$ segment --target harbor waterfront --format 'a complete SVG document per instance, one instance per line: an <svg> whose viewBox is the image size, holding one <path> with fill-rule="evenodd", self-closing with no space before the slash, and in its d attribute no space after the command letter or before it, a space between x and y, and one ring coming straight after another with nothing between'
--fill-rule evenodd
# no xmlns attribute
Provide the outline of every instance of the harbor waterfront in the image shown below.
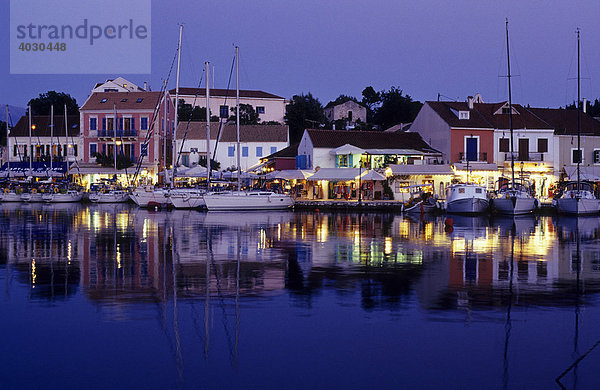
<svg viewBox="0 0 600 390"><path fill-rule="evenodd" d="M179 210L155 212L130 204L0 203L0 277L3 341L1 388L191 388L351 388L463 389L467 388L590 389L598 386L600 299L600 217L534 216L499 218L453 216L450 224L446 216L376 213L287 211L232 213Z"/></svg>

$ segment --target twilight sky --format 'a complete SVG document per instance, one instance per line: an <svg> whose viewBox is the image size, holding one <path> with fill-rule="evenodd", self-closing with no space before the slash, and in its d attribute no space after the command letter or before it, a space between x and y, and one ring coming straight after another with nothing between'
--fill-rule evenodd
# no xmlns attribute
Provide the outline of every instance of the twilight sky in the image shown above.
<svg viewBox="0 0 600 390"><path fill-rule="evenodd" d="M205 61L210 61L215 71L215 88L226 88L235 44L240 46L240 81L242 89L259 89L289 98L295 94L310 92L324 104L341 94L360 96L364 87L370 85L379 90L397 86L417 100L435 100L439 92L447 99L465 100L467 96L479 92L486 102L506 100L506 60L505 17L509 19L514 102L541 107L561 107L576 99L576 27L581 28L582 46L582 97L600 98L600 2L596 0L559 1L555 0L466 1L398 0L347 1L321 0L214 0L210 1L152 0L152 75L121 75L141 86L145 80L157 91L167 74L176 49L179 22L185 25L182 55L181 86L197 86ZM0 61L0 102L24 107L29 99L49 90L67 92L83 103L94 83L118 76L113 74L73 75L9 75L9 0L0 0L0 19L5 33L0 34L0 45L5 48ZM170 87L175 87L175 78L171 77Z"/></svg>

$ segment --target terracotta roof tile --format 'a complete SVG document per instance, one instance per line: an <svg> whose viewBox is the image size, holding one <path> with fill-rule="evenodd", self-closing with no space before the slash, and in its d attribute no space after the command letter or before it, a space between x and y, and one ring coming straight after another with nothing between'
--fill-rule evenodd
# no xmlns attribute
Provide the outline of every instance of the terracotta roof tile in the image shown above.
<svg viewBox="0 0 600 390"><path fill-rule="evenodd" d="M283 125L242 125L240 128L240 142L288 142L288 127ZM177 139L183 139L184 135L186 139L195 140L206 140L206 122L191 122L185 136L187 122L178 123ZM220 142L236 142L237 137L235 124L223 124L221 129ZM210 122L211 139L216 139L219 129L219 122Z"/></svg>
<svg viewBox="0 0 600 390"><path fill-rule="evenodd" d="M50 137L51 133L51 116L32 116L32 125L37 126L32 132L32 137ZM29 120L27 115L20 118L18 122L10 132L11 137L29 137ZM68 133L68 137L78 137L80 133L79 124L80 126L80 119L79 115L67 115ZM53 135L58 138L60 137L64 138L65 134L65 130L64 117L55 115L54 120L54 128Z"/></svg>
<svg viewBox="0 0 600 390"><path fill-rule="evenodd" d="M240 90L240 97L249 98L261 98L280 99L284 99L284 98L273 94L262 91L254 90ZM226 97L235 99L236 95L236 89L210 89L210 96L219 97ZM179 87L179 95L205 96L207 91L203 88ZM168 92L173 96L175 96L175 89L172 89Z"/></svg>
<svg viewBox="0 0 600 390"><path fill-rule="evenodd" d="M411 149L434 152L439 152L431 147L421 138L420 133L404 132L357 131L316 130L314 129L306 129L309 135L314 147L327 148L336 148L348 144L364 149L387 149L394 148Z"/></svg>
<svg viewBox="0 0 600 390"><path fill-rule="evenodd" d="M161 102L162 98L161 92L158 91L154 92L97 92L92 94L87 100L80 110L105 110L112 111L115 104L117 111L136 110L154 110L157 105Z"/></svg>

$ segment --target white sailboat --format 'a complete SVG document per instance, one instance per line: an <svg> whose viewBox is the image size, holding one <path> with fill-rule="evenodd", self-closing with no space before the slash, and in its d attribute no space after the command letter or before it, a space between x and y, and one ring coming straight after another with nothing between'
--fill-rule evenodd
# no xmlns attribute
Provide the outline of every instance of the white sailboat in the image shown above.
<svg viewBox="0 0 600 390"><path fill-rule="evenodd" d="M595 196L594 189L591 183L581 181L580 172L580 166L582 158L581 141L580 82L580 38L578 29L577 34L577 48L578 56L577 75L578 85L577 108L577 148L578 152L577 167L577 181L573 182L568 182L564 187L562 195L557 201L557 209L560 214L585 215L598 214L600 211L600 200Z"/></svg>
<svg viewBox="0 0 600 390"><path fill-rule="evenodd" d="M294 201L292 197L284 194L280 194L268 191L241 191L241 168L240 145L240 128L239 97L239 49L236 45L235 49L236 75L236 101L237 157L237 170L238 174L237 191L222 193L211 193L204 195L204 199L206 207L209 211L238 211L261 210L278 210L290 208L294 205ZM210 154L207 152L207 166L210 167ZM206 136L208 141L209 134Z"/></svg>
<svg viewBox="0 0 600 390"><path fill-rule="evenodd" d="M512 215L519 215L531 213L537 208L538 202L531 194L528 186L525 181L519 181L515 180L514 162L514 143L513 134L512 111L511 83L510 60L508 29L508 19L506 25L507 52L508 84L509 123L510 133L511 161L511 181L501 182L502 184L498 190L497 197L492 200L492 204L495 211L501 214Z"/></svg>

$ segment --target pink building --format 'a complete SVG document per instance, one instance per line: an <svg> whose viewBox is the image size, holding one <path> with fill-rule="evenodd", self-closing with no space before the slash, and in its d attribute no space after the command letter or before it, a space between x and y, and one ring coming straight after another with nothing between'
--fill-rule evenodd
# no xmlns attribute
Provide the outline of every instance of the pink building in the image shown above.
<svg viewBox="0 0 600 390"><path fill-rule="evenodd" d="M80 109L80 124L83 142L81 159L84 165L94 165L98 154L108 156L114 156L115 147L118 155L128 157L134 165L126 172L133 174L140 158L142 159L141 167L156 181L158 172L164 167L165 155L165 139L167 153L166 158L167 166L171 161L171 142L175 116L174 106L169 94L164 95L160 92L96 92L91 94ZM115 174L114 168L105 167L104 172L96 166L96 174Z"/></svg>

